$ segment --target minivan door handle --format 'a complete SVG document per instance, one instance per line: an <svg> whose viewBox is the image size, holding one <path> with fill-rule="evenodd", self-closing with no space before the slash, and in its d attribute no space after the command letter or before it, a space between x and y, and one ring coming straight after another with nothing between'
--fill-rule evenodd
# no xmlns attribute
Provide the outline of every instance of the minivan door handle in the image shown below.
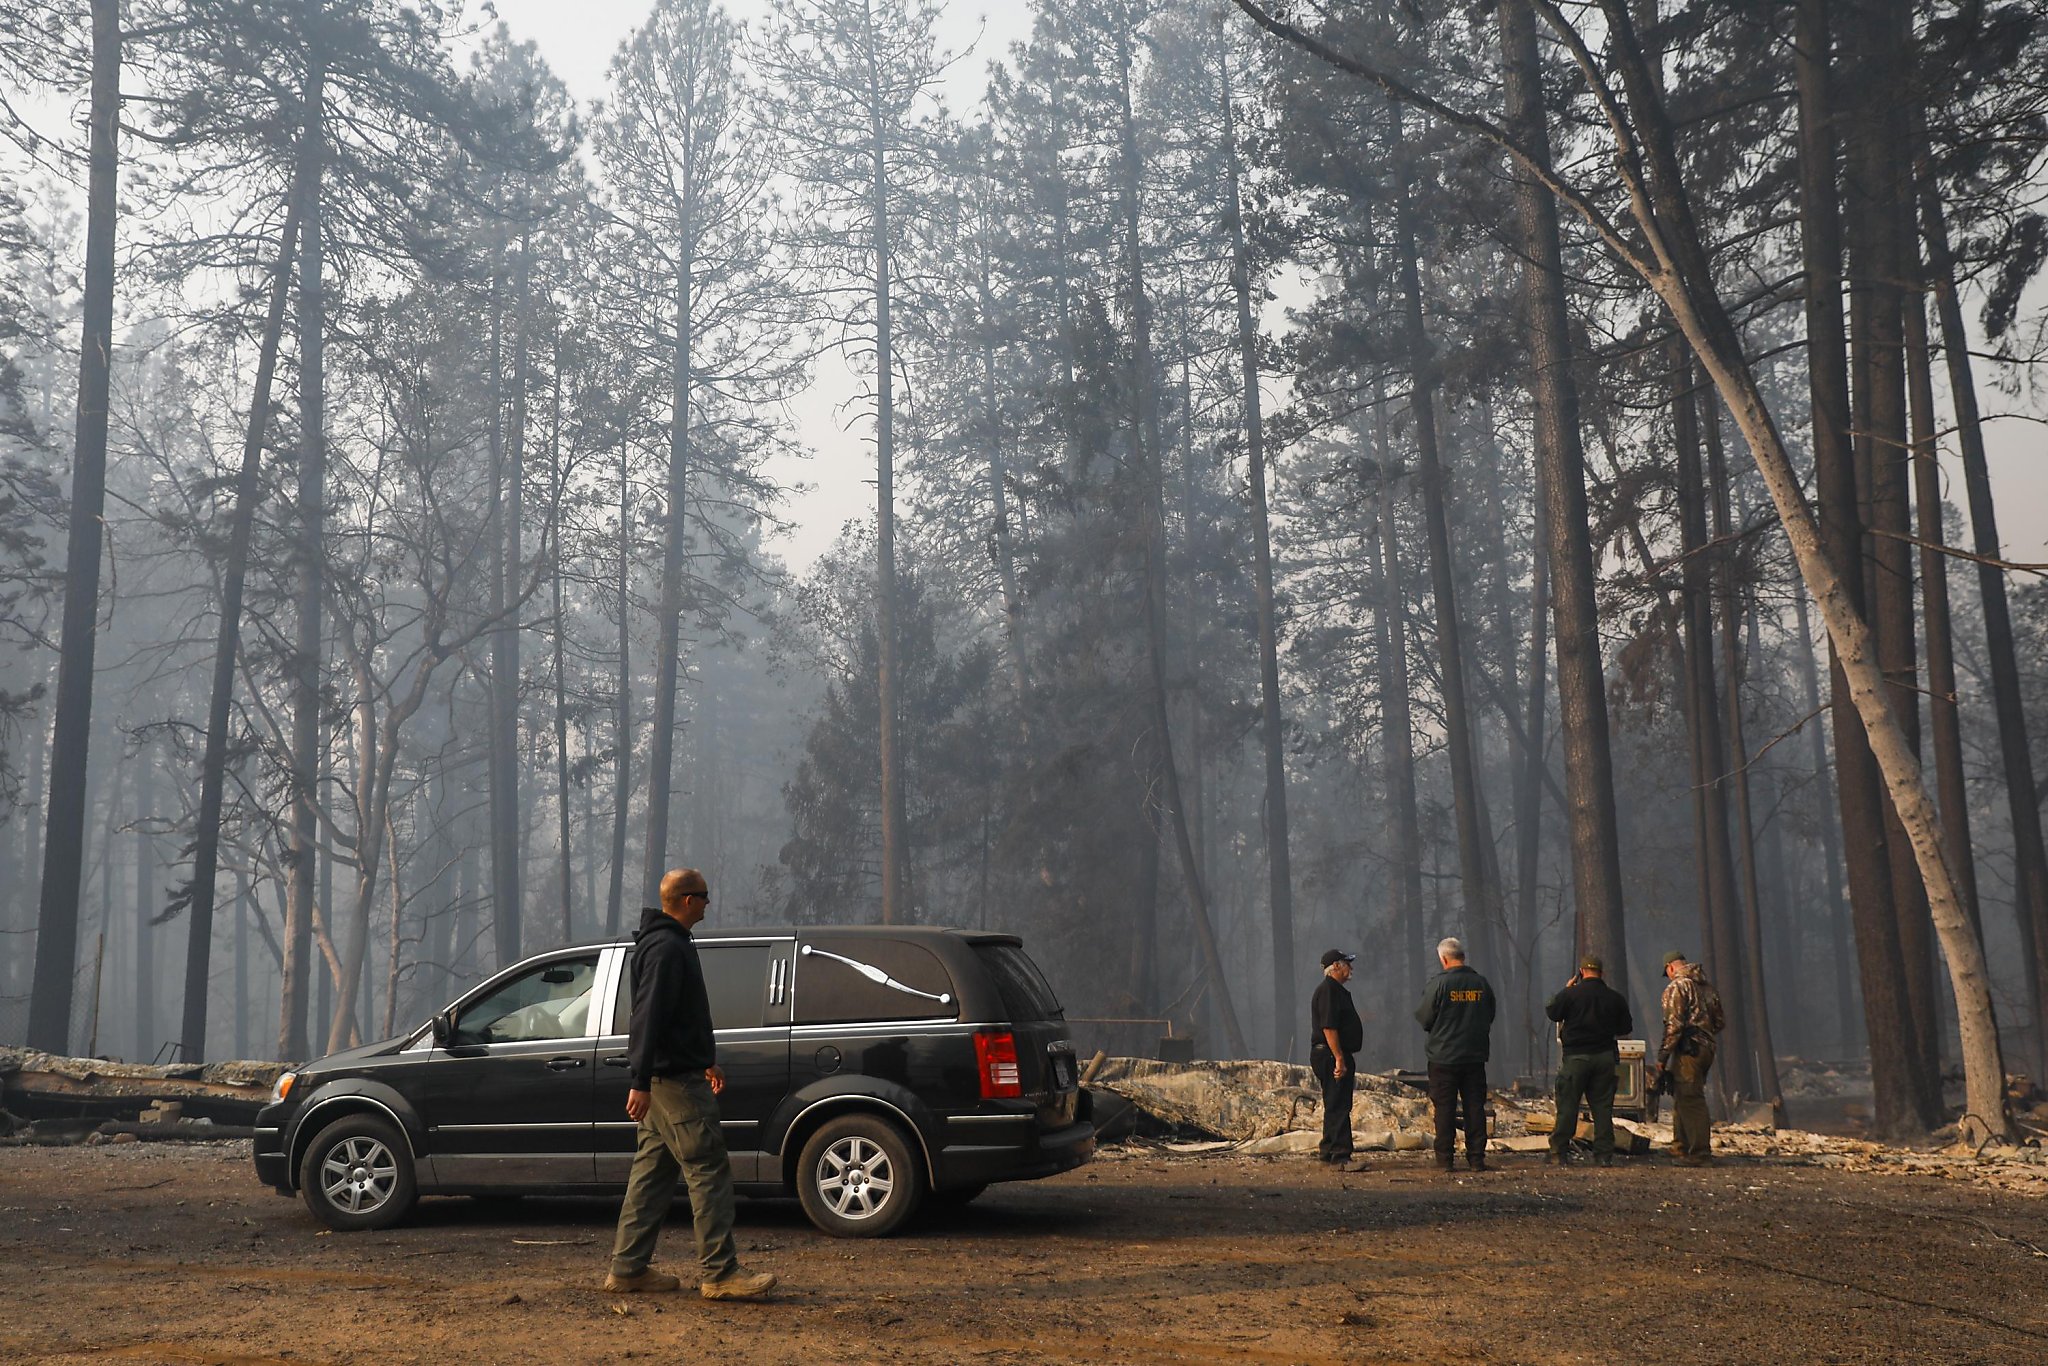
<svg viewBox="0 0 2048 1366"><path fill-rule="evenodd" d="M624 1068L629 1066L629 1059L626 1054L606 1056L601 1062L607 1067Z"/></svg>
<svg viewBox="0 0 2048 1366"><path fill-rule="evenodd" d="M561 1071L584 1067L584 1059L576 1057L557 1057L548 1060L546 1064L547 1070Z"/></svg>

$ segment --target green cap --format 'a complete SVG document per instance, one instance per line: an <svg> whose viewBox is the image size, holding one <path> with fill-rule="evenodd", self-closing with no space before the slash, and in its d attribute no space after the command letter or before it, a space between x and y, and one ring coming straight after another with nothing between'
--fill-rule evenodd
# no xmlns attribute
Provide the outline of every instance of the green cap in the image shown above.
<svg viewBox="0 0 2048 1366"><path fill-rule="evenodd" d="M1587 971L1597 974L1604 974L1604 962L1600 956L1588 954L1582 960L1580 966L1582 971Z"/></svg>
<svg viewBox="0 0 2048 1366"><path fill-rule="evenodd" d="M1668 967L1675 962L1686 961L1683 951L1673 950L1665 955L1663 960L1664 966Z"/></svg>

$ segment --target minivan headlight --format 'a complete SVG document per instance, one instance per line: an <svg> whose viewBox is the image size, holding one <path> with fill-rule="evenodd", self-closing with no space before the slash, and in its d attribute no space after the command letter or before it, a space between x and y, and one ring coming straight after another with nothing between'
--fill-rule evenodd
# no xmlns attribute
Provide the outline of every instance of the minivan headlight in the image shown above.
<svg viewBox="0 0 2048 1366"><path fill-rule="evenodd" d="M280 1074L272 1087L269 1103L274 1104L283 1102L289 1095L297 1078L297 1073L289 1070Z"/></svg>

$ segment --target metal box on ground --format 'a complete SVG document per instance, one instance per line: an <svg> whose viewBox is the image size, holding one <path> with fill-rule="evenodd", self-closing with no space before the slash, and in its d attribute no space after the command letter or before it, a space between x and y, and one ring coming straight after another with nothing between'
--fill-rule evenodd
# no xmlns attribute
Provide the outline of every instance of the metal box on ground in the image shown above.
<svg viewBox="0 0 2048 1366"><path fill-rule="evenodd" d="M1616 1092L1613 1110L1616 1116L1646 1122L1655 1121L1658 1097L1650 1094L1647 1083L1647 1043L1640 1039L1622 1039L1617 1042L1619 1061Z"/></svg>

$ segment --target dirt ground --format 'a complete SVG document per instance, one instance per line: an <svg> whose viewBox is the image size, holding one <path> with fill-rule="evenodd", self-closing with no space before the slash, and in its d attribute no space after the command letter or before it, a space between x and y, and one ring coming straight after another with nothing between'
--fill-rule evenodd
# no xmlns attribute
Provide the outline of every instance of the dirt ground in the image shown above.
<svg viewBox="0 0 2048 1366"><path fill-rule="evenodd" d="M1642 1158L1610 1170L1542 1168L1533 1156L1505 1155L1488 1174L1439 1176L1418 1155L1387 1156L1355 1175L1299 1158L1185 1157L1127 1148L1055 1181L995 1188L968 1208L929 1215L887 1242L835 1241L812 1231L792 1202L742 1202L740 1236L744 1260L784 1278L771 1303L717 1305L686 1295L599 1294L616 1205L591 1201L425 1201L410 1225L375 1235L322 1234L301 1206L256 1184L244 1144L0 1149L0 1362L283 1363L575 1363L631 1359L728 1363L1353 1362L2012 1362L2048 1360L2048 1201L1963 1182L1734 1160L1700 1171ZM689 1260L687 1217L671 1222L662 1249L671 1268Z"/></svg>

